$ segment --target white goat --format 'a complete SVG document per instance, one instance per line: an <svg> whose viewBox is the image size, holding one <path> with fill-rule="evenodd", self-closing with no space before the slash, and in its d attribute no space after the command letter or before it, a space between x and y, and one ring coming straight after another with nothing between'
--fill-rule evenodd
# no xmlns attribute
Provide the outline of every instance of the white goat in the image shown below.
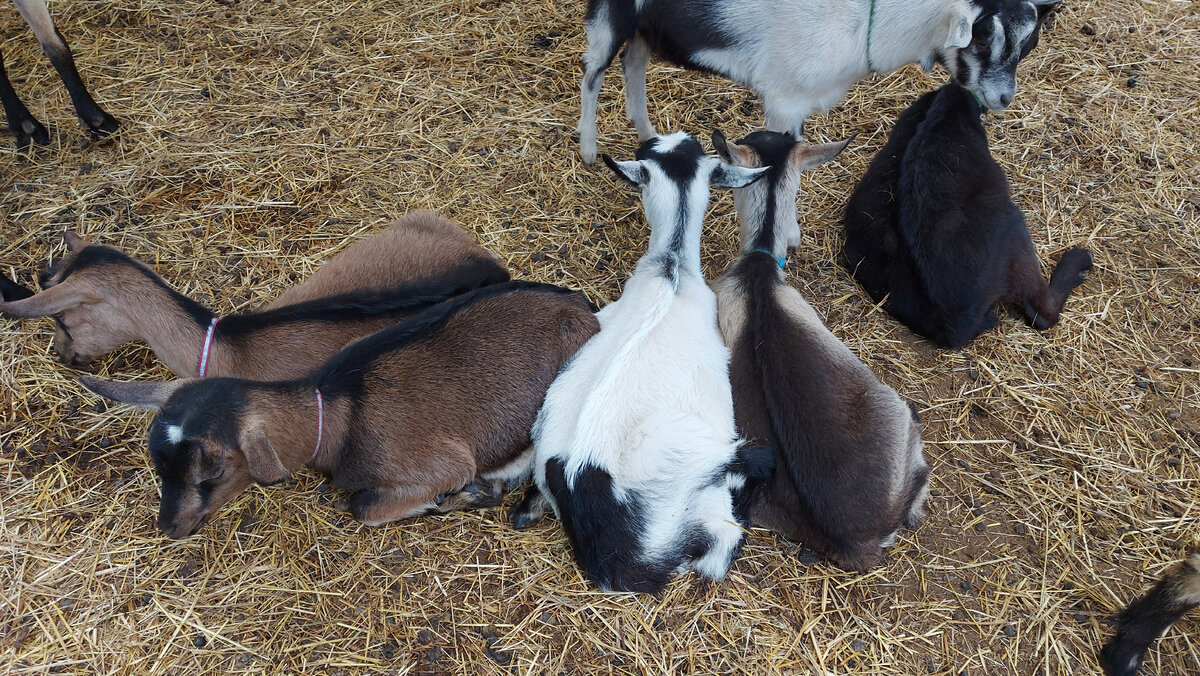
<svg viewBox="0 0 1200 676"><path fill-rule="evenodd" d="M580 565L602 590L655 591L663 586L672 572L693 568L707 578L721 580L741 545L748 511L747 481L765 477L771 462L768 449L741 450L735 427L728 371L729 354L717 329L715 297L703 279L699 261L701 227L712 187L738 187L754 181L763 171L737 168L705 155L696 140L681 131L643 144L634 161L616 163L605 155L605 161L619 175L642 189L643 206L651 229L650 244L620 298L598 312L601 330L580 350L551 386L534 428L534 469L537 486L559 515ZM531 492L520 509L543 509L545 504ZM517 513L516 523L527 524L526 514Z"/></svg>
<svg viewBox="0 0 1200 676"><path fill-rule="evenodd" d="M647 112L645 73L651 52L681 66L717 73L751 88L762 98L767 129L801 136L805 119L838 103L850 86L872 72L887 73L915 62L929 69L939 61L989 108L1006 109L1015 94L1017 64L1037 43L1040 25L1059 0L589 0L585 21L588 44L583 56L582 111L578 127L582 159L590 165L596 157L596 106L605 71L622 46L627 114L643 142L656 134Z"/></svg>

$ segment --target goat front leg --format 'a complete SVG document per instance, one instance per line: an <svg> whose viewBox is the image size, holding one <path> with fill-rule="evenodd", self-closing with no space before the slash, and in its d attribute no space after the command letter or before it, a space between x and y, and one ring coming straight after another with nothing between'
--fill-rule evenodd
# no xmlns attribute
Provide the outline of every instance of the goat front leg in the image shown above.
<svg viewBox="0 0 1200 676"><path fill-rule="evenodd" d="M649 45L640 37L634 37L627 45L622 55L622 61L626 101L626 118L633 123L638 133L639 142L644 142L656 136L656 131L649 119L647 97L646 69L650 56Z"/></svg>
<svg viewBox="0 0 1200 676"><path fill-rule="evenodd" d="M580 156L586 164L593 164L597 154L597 110L599 93L607 68L615 57L621 45L630 36L618 36L608 18L607 8L605 7L586 22L587 47L582 57L583 73L581 84L581 116L577 128L580 140Z"/></svg>
<svg viewBox="0 0 1200 676"><path fill-rule="evenodd" d="M9 80L4 66L2 54L0 54L0 101L3 105L9 126L16 137L16 143L18 147L24 147L34 143L45 145L49 143L48 131L45 126L35 119L17 95Z"/></svg>
<svg viewBox="0 0 1200 676"><path fill-rule="evenodd" d="M70 95L77 114L88 128L93 138L102 138L117 130L120 124L118 120L101 109L89 93L78 72L70 49L62 35L56 28L49 14L44 0L14 0L19 12L32 29L39 43L59 74Z"/></svg>
<svg viewBox="0 0 1200 676"><path fill-rule="evenodd" d="M523 530L534 526L543 519L548 507L549 503L536 484L532 484L527 487L522 499L509 513L509 521L515 530Z"/></svg>

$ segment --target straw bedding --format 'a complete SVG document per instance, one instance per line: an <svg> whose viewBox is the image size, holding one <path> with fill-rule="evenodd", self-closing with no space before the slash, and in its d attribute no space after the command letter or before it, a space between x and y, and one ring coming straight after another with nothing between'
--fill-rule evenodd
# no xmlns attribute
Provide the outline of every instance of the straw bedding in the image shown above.
<svg viewBox="0 0 1200 676"><path fill-rule="evenodd" d="M601 594L585 582L554 520L521 534L508 528L501 508L364 528L336 509L337 492L307 471L290 487L251 488L194 538L172 542L156 531L157 489L144 447L148 414L107 406L77 385L78 373L53 358L49 321L0 322L0 673L136 674L449 673L1077 674L1093 672L1110 615L1196 540L1200 486L1200 238L1196 150L1200 26L1195 3L1161 0L1126 3L1068 0L1023 68L1013 109L986 120L996 157L1008 173L1046 268L1071 244L1091 247L1098 263L1053 330L1042 336L1012 317L961 352L934 350L876 309L836 263L843 202L903 108L946 77L911 69L858 84L839 107L806 128L815 141L860 136L839 160L807 175L800 203L805 239L788 264L789 277L857 354L922 411L934 492L927 524L902 536L884 565L864 575L841 572L793 544L757 529L723 584L680 577L659 597ZM574 142L583 3L487 0L303 3L272 0L122 3L88 0L50 6L99 103L126 123L112 143L86 145L63 89L14 10L4 9L0 47L16 86L35 115L52 127L52 145L22 153L0 142L0 271L26 284L63 249L58 234L69 226L148 261L176 287L224 313L249 309L305 276L344 246L412 208L437 208L463 223L522 277L574 286L601 304L616 298L648 236L635 195L603 168L580 165ZM705 137L717 125L735 139L761 121L757 101L741 86L656 63L649 73L651 115L660 130L683 128ZM1148 673L1193 674L1200 664L1200 624L1184 620L1149 656ZM601 99L600 150L628 159L636 145L613 70ZM715 194L704 243L707 275L723 272L737 246L731 199ZM98 364L97 372L115 378L170 377L145 348L130 346Z"/></svg>

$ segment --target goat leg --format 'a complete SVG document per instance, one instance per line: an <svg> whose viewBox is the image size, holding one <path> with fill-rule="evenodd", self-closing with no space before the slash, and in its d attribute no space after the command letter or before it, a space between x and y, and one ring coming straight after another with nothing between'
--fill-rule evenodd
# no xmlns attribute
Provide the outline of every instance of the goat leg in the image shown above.
<svg viewBox="0 0 1200 676"><path fill-rule="evenodd" d="M4 66L2 54L0 54L0 101L3 105L9 126L16 137L16 143L18 147L24 147L36 143L40 145L45 145L49 143L49 136L46 127L33 117L16 93L9 80Z"/></svg>

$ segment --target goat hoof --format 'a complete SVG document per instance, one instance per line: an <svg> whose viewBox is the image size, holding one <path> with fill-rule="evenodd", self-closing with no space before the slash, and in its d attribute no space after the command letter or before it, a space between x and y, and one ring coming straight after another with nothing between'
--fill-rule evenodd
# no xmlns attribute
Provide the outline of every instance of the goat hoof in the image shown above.
<svg viewBox="0 0 1200 676"><path fill-rule="evenodd" d="M531 528L539 523L545 515L522 510L515 510L509 516L509 520L512 527L516 530L525 530Z"/></svg>
<svg viewBox="0 0 1200 676"><path fill-rule="evenodd" d="M11 125L11 129L15 135L16 139L16 147L23 148L29 147L34 144L41 145L48 145L50 140L47 128L35 119L30 118L19 121Z"/></svg>
<svg viewBox="0 0 1200 676"><path fill-rule="evenodd" d="M120 121L114 117L101 111L100 115L92 120L84 120L85 124L88 128L90 137L95 140L99 140L107 137L116 131L120 126Z"/></svg>

